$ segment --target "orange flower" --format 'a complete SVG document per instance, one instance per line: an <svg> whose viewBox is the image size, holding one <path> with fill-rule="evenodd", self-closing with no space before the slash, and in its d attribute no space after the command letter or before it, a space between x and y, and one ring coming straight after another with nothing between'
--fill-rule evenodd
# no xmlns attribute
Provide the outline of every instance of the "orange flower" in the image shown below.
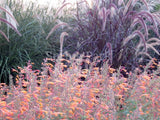
<svg viewBox="0 0 160 120"><path fill-rule="evenodd" d="M88 102L87 105L89 109L92 109L94 104L95 103L92 103Z"/></svg>
<svg viewBox="0 0 160 120"><path fill-rule="evenodd" d="M51 68L53 68L53 65L51 63L47 63L45 64Z"/></svg>
<svg viewBox="0 0 160 120"><path fill-rule="evenodd" d="M96 115L97 115L97 119L100 120L101 120L101 114L99 110Z"/></svg>
<svg viewBox="0 0 160 120"><path fill-rule="evenodd" d="M109 68L109 73L111 73L115 72L115 69L111 68Z"/></svg>
<svg viewBox="0 0 160 120"><path fill-rule="evenodd" d="M69 114L74 115L74 114L73 110L69 110Z"/></svg>
<svg viewBox="0 0 160 120"><path fill-rule="evenodd" d="M56 83L52 82L47 82L47 86L49 84L50 85L54 85Z"/></svg>
<svg viewBox="0 0 160 120"><path fill-rule="evenodd" d="M101 91L97 88L93 88L92 90L91 88L91 92L95 93L99 93Z"/></svg>
<svg viewBox="0 0 160 120"><path fill-rule="evenodd" d="M83 69L82 72L82 74L87 74L88 73L88 69Z"/></svg>
<svg viewBox="0 0 160 120"><path fill-rule="evenodd" d="M23 94L27 94L27 91L23 90L21 91Z"/></svg>
<svg viewBox="0 0 160 120"><path fill-rule="evenodd" d="M150 77L146 75L141 77L145 78L143 79L150 80Z"/></svg>
<svg viewBox="0 0 160 120"><path fill-rule="evenodd" d="M92 112L90 110L86 110L85 112L87 116Z"/></svg>
<svg viewBox="0 0 160 120"><path fill-rule="evenodd" d="M4 101L0 101L0 106L6 106L6 102Z"/></svg>
<svg viewBox="0 0 160 120"><path fill-rule="evenodd" d="M77 108L78 103L77 102L73 102L71 103L69 108L72 108L70 109L75 110L76 106Z"/></svg>
<svg viewBox="0 0 160 120"><path fill-rule="evenodd" d="M76 97L75 98L74 96L73 101L80 103L81 101L81 99Z"/></svg>
<svg viewBox="0 0 160 120"><path fill-rule="evenodd" d="M38 115L38 119L43 118L46 116L44 115L42 110L40 110Z"/></svg>
<svg viewBox="0 0 160 120"><path fill-rule="evenodd" d="M21 110L21 114L22 114L27 110L26 107L21 107L20 112Z"/></svg>
<svg viewBox="0 0 160 120"><path fill-rule="evenodd" d="M141 106L140 108L139 106L139 111L142 116L144 113Z"/></svg>
<svg viewBox="0 0 160 120"><path fill-rule="evenodd" d="M61 116L65 114L61 112L55 112L51 114L55 115L57 117L58 115L62 115Z"/></svg>
<svg viewBox="0 0 160 120"><path fill-rule="evenodd" d="M40 106L40 108L43 108L43 104L40 102L38 102Z"/></svg>
<svg viewBox="0 0 160 120"><path fill-rule="evenodd" d="M74 94L77 95L79 98L81 95L81 93L79 92Z"/></svg>
<svg viewBox="0 0 160 120"><path fill-rule="evenodd" d="M140 86L141 89L146 90L146 87L144 86Z"/></svg>

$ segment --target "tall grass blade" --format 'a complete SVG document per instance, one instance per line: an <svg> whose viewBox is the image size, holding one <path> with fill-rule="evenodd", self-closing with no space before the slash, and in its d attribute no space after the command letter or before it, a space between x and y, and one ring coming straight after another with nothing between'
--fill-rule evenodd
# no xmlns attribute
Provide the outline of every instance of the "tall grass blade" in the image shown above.
<svg viewBox="0 0 160 120"><path fill-rule="evenodd" d="M8 22L10 22L17 30L17 26L18 24L15 18L14 17L12 12L8 6L6 6L6 10L9 12L6 12L6 18ZM8 28L10 28L12 27L8 24L7 23ZM9 13L11 14L8 14Z"/></svg>
<svg viewBox="0 0 160 120"><path fill-rule="evenodd" d="M146 51L147 50L146 47L146 43L145 39L143 35L139 30L135 30L134 32L125 39L124 39L123 43L123 47L125 45L132 39L137 35L138 35L144 44L145 50Z"/></svg>
<svg viewBox="0 0 160 120"><path fill-rule="evenodd" d="M19 36L21 36L21 33L9 22L5 19L1 18L0 17L0 21L4 22L4 23L8 24L12 27L14 31L16 31Z"/></svg>
<svg viewBox="0 0 160 120"><path fill-rule="evenodd" d="M159 55L160 55L160 53L157 51L159 50L157 50L152 46L155 45L156 46L158 44L147 44L147 48L151 48L153 51Z"/></svg>
<svg viewBox="0 0 160 120"><path fill-rule="evenodd" d="M151 39L147 40L147 42L153 42L151 41L160 42L160 39L156 38L149 38Z"/></svg>
<svg viewBox="0 0 160 120"><path fill-rule="evenodd" d="M147 38L148 36L148 30L147 26L145 22L141 17L137 16L136 18L135 16L135 19L131 25L131 27L135 28L133 27L137 25L138 24L142 24L140 25L144 28L145 32Z"/></svg>
<svg viewBox="0 0 160 120"><path fill-rule="evenodd" d="M20 26L19 25L12 13L0 6L0 9L5 12L13 19L16 24L16 25Z"/></svg>
<svg viewBox="0 0 160 120"><path fill-rule="evenodd" d="M62 26L70 26L68 24L63 22L63 23L58 24L53 27L46 38L47 40L49 38L54 31L58 28Z"/></svg>
<svg viewBox="0 0 160 120"><path fill-rule="evenodd" d="M70 3L64 3L56 12L55 16L53 17L56 19L62 9L66 6L70 4L71 5L73 4Z"/></svg>
<svg viewBox="0 0 160 120"><path fill-rule="evenodd" d="M137 1L141 1L143 4L144 2L144 4L147 8L148 11L149 9L149 8L146 0L132 0L134 1L134 5Z"/></svg>
<svg viewBox="0 0 160 120"><path fill-rule="evenodd" d="M9 39L8 38L3 31L0 30L0 34L2 34L9 43Z"/></svg>
<svg viewBox="0 0 160 120"><path fill-rule="evenodd" d="M126 14L129 8L133 1L134 0L130 0L127 2L127 6L126 4L125 8L123 12L123 15L127 15Z"/></svg>

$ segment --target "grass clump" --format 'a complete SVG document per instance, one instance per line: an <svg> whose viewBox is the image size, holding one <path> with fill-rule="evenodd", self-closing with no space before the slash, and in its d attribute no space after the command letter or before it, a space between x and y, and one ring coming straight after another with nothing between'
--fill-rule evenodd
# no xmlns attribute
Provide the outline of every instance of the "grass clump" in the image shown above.
<svg viewBox="0 0 160 120"><path fill-rule="evenodd" d="M13 14L15 19L17 20L19 24L18 29L21 34L21 36L19 36L14 32L10 29L7 28L5 24L1 24L1 28L5 34L6 33L5 37L1 36L0 37L0 42L1 40L0 47L0 82L3 82L8 84L9 80L9 76L11 73L14 77L16 76L11 70L12 68L17 69L17 66L21 66L21 67L25 66L28 61L30 61L35 63L37 64L33 66L35 70L36 69L40 68L42 62L44 58L48 55L47 51L51 51L52 49L52 54L57 54L57 47L59 43L59 42L56 41L52 42L51 39L45 40L47 39L45 39L48 33L51 28L51 26L54 26L55 22L53 22L53 15L52 17L46 14L47 12L47 8L41 8L37 5L31 2L28 6L24 6L23 2L22 1L8 0L6 4L8 5ZM5 38L6 37L7 37L9 41L8 43ZM56 10L52 9L51 11L52 13ZM5 19L5 14L3 16ZM55 39L57 39L56 36Z"/></svg>
<svg viewBox="0 0 160 120"><path fill-rule="evenodd" d="M71 50L70 52L77 51L81 53L89 51L93 56L99 54L102 60L108 59L113 68L117 68L121 66L125 66L129 70L134 70L138 65L140 61L147 63L151 59L157 54L159 57L159 12L155 7L160 3L154 2L147 0L138 0L134 1L130 0L116 0L118 1L110 0L112 1L104 0L93 0L93 7L90 7L86 1L81 1L77 3L77 8L74 10L76 11L74 15L75 21L71 25L75 30L71 33L66 42L66 49ZM83 7L85 9L80 9Z"/></svg>

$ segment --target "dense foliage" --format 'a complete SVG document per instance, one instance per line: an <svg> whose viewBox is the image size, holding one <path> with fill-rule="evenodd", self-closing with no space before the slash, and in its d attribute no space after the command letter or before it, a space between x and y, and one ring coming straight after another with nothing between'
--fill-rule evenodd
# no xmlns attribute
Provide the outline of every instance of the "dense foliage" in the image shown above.
<svg viewBox="0 0 160 120"><path fill-rule="evenodd" d="M103 66L99 72L99 68L95 67L94 66L96 62L90 62L89 57L91 56L87 56L86 62L93 66L88 69L80 69L83 61L83 55L79 56L79 54L75 54L72 56L68 55L68 59L61 58L61 56L57 59L45 59L43 63L42 71L38 70L33 70L32 67L33 63L28 63L28 65L23 68L19 67L19 71L15 70L13 71L19 73L16 78L16 86L14 86L11 78L10 86L6 86L5 84L0 84L0 119L14 120L21 119L31 120L29 119L41 120L68 119L66 120L75 119L83 119L100 120L105 119L109 120L122 119L127 120L125 119L136 120L134 119L158 120L160 115L160 95L159 97L160 89L160 77L156 74L160 72L160 63L157 64L155 59L147 66L142 69L145 69L143 73L139 75L137 74L142 70L138 69L135 72L135 74L131 72L127 73L123 67L118 70L112 69L106 62ZM152 73L148 74L146 73L150 72L149 67L158 67L158 70ZM123 77L120 71L124 71L128 74L128 78ZM56 64L54 67L52 63ZM68 66L68 69L65 68Z"/></svg>
<svg viewBox="0 0 160 120"><path fill-rule="evenodd" d="M6 33L5 37L1 36L0 37L0 42L1 40L0 47L0 82L3 82L8 83L9 74L13 74L11 70L12 68L16 68L15 69L19 66L25 66L26 64L29 60L37 64L35 66L35 70L36 69L40 68L41 64L41 63L45 57L47 57L46 51L51 50L51 48L54 48L54 46L57 46L56 42L50 46L49 42L45 38L51 28L50 26L54 26L55 22L53 22L53 18L48 15L46 15L47 9L48 8L41 8L35 4L31 3L26 7L28 8L24 9L23 10L24 6L21 1L17 3L15 0L8 0L8 4L11 10L19 25L17 28L21 34L21 36L18 36L12 29L8 28L7 28L5 24L1 24L1 29ZM2 14L3 18L5 18L6 14L3 14L4 12ZM56 51L59 47L55 47L55 53L57 53ZM6 21L7 23L7 19L6 17ZM8 36L7 40L6 39Z"/></svg>
<svg viewBox="0 0 160 120"><path fill-rule="evenodd" d="M89 6L86 1L81 2L77 3L76 11L74 15L76 19L74 23L71 23L75 31L69 37L66 42L67 50L71 49L71 52L75 51L84 52L89 51L93 56L97 55L100 55L102 60L109 60L112 67L117 68L120 66L125 66L128 70L132 70L138 66L139 62L143 62L147 63L151 59L156 56L159 56L159 42L160 44L159 36L160 38L159 31L159 26L160 12L158 8L159 2L155 1L155 2L148 0L93 0L93 7ZM87 9L81 9L83 5L83 7Z"/></svg>

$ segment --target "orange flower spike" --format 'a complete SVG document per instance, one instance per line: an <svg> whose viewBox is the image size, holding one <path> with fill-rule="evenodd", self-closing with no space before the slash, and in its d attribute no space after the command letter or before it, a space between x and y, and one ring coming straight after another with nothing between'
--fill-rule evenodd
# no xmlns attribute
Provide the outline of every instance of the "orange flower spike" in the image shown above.
<svg viewBox="0 0 160 120"><path fill-rule="evenodd" d="M71 103L69 108L72 108L70 109L75 110L76 106L77 108L78 103L76 102L72 102L74 103Z"/></svg>
<svg viewBox="0 0 160 120"><path fill-rule="evenodd" d="M40 101L39 103L41 110L43 107L43 105Z"/></svg>
<svg viewBox="0 0 160 120"><path fill-rule="evenodd" d="M142 109L142 105L140 108L139 106L139 111L142 116L144 113Z"/></svg>
<svg viewBox="0 0 160 120"><path fill-rule="evenodd" d="M109 73L111 73L115 72L115 69L111 68L109 68Z"/></svg>
<svg viewBox="0 0 160 120"><path fill-rule="evenodd" d="M124 91L127 92L129 88L124 88Z"/></svg>
<svg viewBox="0 0 160 120"><path fill-rule="evenodd" d="M73 117L74 113L73 110L69 110L69 115L70 113Z"/></svg>
<svg viewBox="0 0 160 120"><path fill-rule="evenodd" d="M27 109L25 107L21 107L20 111L22 115Z"/></svg>
<svg viewBox="0 0 160 120"><path fill-rule="evenodd" d="M90 110L86 110L85 112L87 117L88 115L89 117L89 115L91 111Z"/></svg>
<svg viewBox="0 0 160 120"><path fill-rule="evenodd" d="M0 106L4 106L3 107L7 105L5 101L0 101Z"/></svg>
<svg viewBox="0 0 160 120"><path fill-rule="evenodd" d="M80 103L81 101L81 99L76 97L75 98L74 96L73 101Z"/></svg>
<svg viewBox="0 0 160 120"><path fill-rule="evenodd" d="M99 93L100 91L98 88L94 88L90 91L94 93Z"/></svg>
<svg viewBox="0 0 160 120"><path fill-rule="evenodd" d="M96 115L97 115L97 119L100 120L101 120L101 113L98 111Z"/></svg>
<svg viewBox="0 0 160 120"><path fill-rule="evenodd" d="M57 117L59 115L63 115L63 113L61 112L55 112L51 114L55 115Z"/></svg>
<svg viewBox="0 0 160 120"><path fill-rule="evenodd" d="M53 82L47 82L47 85L55 85L55 83Z"/></svg>
<svg viewBox="0 0 160 120"><path fill-rule="evenodd" d="M94 95L93 91L89 91L91 92L89 94L90 98L94 98L95 97L95 93Z"/></svg>
<svg viewBox="0 0 160 120"><path fill-rule="evenodd" d="M94 103L89 103L88 101L87 105L89 109L92 109L94 105Z"/></svg>
<svg viewBox="0 0 160 120"><path fill-rule="evenodd" d="M124 89L125 88L123 84L121 84L118 86L122 89Z"/></svg>
<svg viewBox="0 0 160 120"><path fill-rule="evenodd" d="M14 112L10 111L12 110L7 110L6 108L1 111L5 112L5 115L6 113L8 117L10 117L14 115ZM17 112L16 110L15 112Z"/></svg>
<svg viewBox="0 0 160 120"><path fill-rule="evenodd" d="M27 91L23 90L21 91L23 94L27 94Z"/></svg>
<svg viewBox="0 0 160 120"><path fill-rule="evenodd" d="M80 94L82 93L78 92L74 94L77 95L79 97L82 95Z"/></svg>
<svg viewBox="0 0 160 120"><path fill-rule="evenodd" d="M43 113L43 110L40 110L38 115L38 119L43 118L45 117Z"/></svg>
<svg viewBox="0 0 160 120"><path fill-rule="evenodd" d="M105 120L109 120L109 118L105 118Z"/></svg>
<svg viewBox="0 0 160 120"><path fill-rule="evenodd" d="M146 87L144 86L140 86L138 87L144 90L146 90Z"/></svg>
<svg viewBox="0 0 160 120"><path fill-rule="evenodd" d="M82 72L82 74L87 74L88 73L88 69L83 69Z"/></svg>
<svg viewBox="0 0 160 120"><path fill-rule="evenodd" d="M19 75L16 75L16 81L19 81Z"/></svg>
<svg viewBox="0 0 160 120"><path fill-rule="evenodd" d="M152 79L148 76L146 75L142 77L146 80L149 80Z"/></svg>

